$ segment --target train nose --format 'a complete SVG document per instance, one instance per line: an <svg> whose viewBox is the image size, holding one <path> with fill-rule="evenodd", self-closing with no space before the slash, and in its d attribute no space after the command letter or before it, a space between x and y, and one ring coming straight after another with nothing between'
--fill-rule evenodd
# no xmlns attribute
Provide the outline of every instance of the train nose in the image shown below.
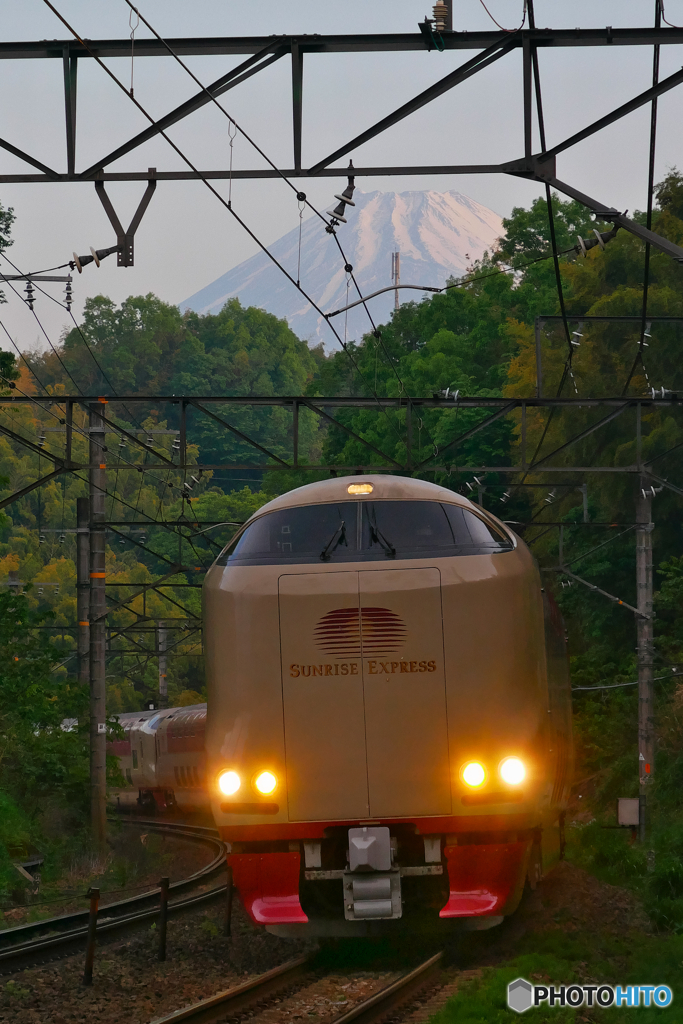
<svg viewBox="0 0 683 1024"><path fill-rule="evenodd" d="M434 567L305 573L279 577L280 630L285 727L289 820L342 820L352 818L449 814L452 810L448 749L440 570Z"/></svg>

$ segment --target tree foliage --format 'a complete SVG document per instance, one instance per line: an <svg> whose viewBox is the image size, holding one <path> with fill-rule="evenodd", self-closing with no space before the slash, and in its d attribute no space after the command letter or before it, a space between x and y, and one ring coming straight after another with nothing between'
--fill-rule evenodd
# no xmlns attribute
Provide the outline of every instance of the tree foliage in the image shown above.
<svg viewBox="0 0 683 1024"><path fill-rule="evenodd" d="M563 609L568 626L574 686L630 682L636 670L634 621L625 608L558 574L559 530L543 522L563 523L563 558L580 577L629 603L635 603L633 529L637 472L577 473L570 467L598 465L631 470L639 459L678 483L683 429L677 410L655 404L643 409L638 442L633 408L589 432L609 410L584 406L555 412L529 407L524 421L510 414L475 432L487 413L450 404L437 410L411 405L411 400L443 393L487 397L534 397L538 386L534 321L547 316L541 332L542 390L547 397L651 397L653 388L682 392L681 326L648 318L683 316L683 267L653 249L650 260L646 336L642 335L644 244L621 229L603 250L596 245L584 260L569 250L559 262L571 342L562 323L546 201L538 198L529 209L514 208L498 246L441 294L402 304L388 323L328 357L296 338L284 321L230 299L218 316L185 315L151 295L132 297L118 306L103 296L88 301L83 324L65 335L60 356L85 393L214 396L366 396L364 408L334 410L346 430L330 426L308 409L300 411L300 470L292 475L276 461L292 459L291 408L206 407L188 406L189 458L241 468L208 472L193 480L177 466L173 440L180 425L178 405L111 403L111 418L139 438L148 433L171 465L152 468L145 444L111 441L107 518L150 522L108 534L107 573L121 603L109 615L113 627L199 616L195 568L208 564L233 533L232 525L203 531L203 524L242 522L274 494L325 474L305 467L323 462L349 469L369 462L387 470L410 459L415 474L481 499L486 508L513 522L535 523L523 531ZM75 536L62 531L75 520L75 500L88 492L83 472L49 482L10 507L11 519L0 525L0 583L11 572L34 587L25 599L29 609L54 611L52 638L73 652L75 611ZM608 809L616 796L635 792L637 699L634 688L577 692L575 703L580 769L591 780L594 807ZM656 496L654 543L659 569L657 664L663 671L682 660L680 497L666 488ZM113 640L108 670L110 706L116 710L138 707L159 685L153 637L133 657ZM185 703L202 695L203 681L196 636L189 629L176 640L169 663L169 700ZM674 168L657 186L653 230L683 244L683 175ZM57 427L59 404L52 411L24 405L2 411L2 423L25 436L42 436L53 455L64 452ZM561 252L608 226L594 222L581 206L553 195L556 246ZM45 460L0 435L0 470L8 480L4 493L21 488L45 470ZM679 725L660 733L664 807L682 761ZM57 358L50 351L34 361L36 370L56 398L73 388ZM72 457L87 464L85 413L78 412ZM661 682L662 722L672 721L672 682ZM632 323L581 322L588 316L631 316ZM37 388L25 366L17 379L25 394ZM396 406L383 411L372 403L375 396L393 397ZM164 586L141 591L164 574ZM590 523L583 524L584 486ZM501 471L525 464L524 475ZM158 524L179 519L183 530ZM542 461L564 472L544 472ZM474 467L500 466L486 475ZM260 444L257 450L235 431ZM73 679L73 661L64 670Z"/></svg>

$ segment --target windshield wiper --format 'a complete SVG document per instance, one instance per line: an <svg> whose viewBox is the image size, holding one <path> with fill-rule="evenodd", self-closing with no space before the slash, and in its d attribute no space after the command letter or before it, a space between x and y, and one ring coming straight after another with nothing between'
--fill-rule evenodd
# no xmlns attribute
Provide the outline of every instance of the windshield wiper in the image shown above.
<svg viewBox="0 0 683 1024"><path fill-rule="evenodd" d="M333 551L342 544L348 546L346 535L345 521L343 519L333 534L330 540L323 550L320 555L320 560L329 560Z"/></svg>
<svg viewBox="0 0 683 1024"><path fill-rule="evenodd" d="M396 557L396 550L393 546L375 526L370 523L370 538L371 544L376 543L382 547L387 557Z"/></svg>

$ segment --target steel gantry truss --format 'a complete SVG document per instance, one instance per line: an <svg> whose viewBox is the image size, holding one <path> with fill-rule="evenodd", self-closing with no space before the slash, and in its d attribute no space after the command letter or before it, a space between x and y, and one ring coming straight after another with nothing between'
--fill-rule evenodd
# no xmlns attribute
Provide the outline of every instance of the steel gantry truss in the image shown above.
<svg viewBox="0 0 683 1024"><path fill-rule="evenodd" d="M234 179L339 177L347 174L347 167L335 163L417 111L500 60L520 55L523 108L523 136L518 154L494 164L409 164L354 167L355 176L500 173L537 181L554 188L589 208L599 219L613 222L676 259L683 260L683 249L632 220L609 204L587 195L556 176L556 157L683 82L683 69L668 76L554 146L533 152L534 100L539 112L542 101L536 62L538 52L561 48L659 46L683 45L683 28L664 27L644 28L565 29L535 28L531 4L531 27L514 32L446 31L439 38L441 51L476 51L474 55L404 104L305 168L302 164L304 62L307 54L418 52L433 48L428 32L333 35L283 35L264 37L153 39L135 39L136 61L170 56L241 56L246 59L144 129L83 169L77 169L77 62L131 57L131 40L64 40L0 43L0 60L60 60L63 71L66 148L66 170L50 166L2 137L0 146L33 168L33 173L0 174L0 183L95 182L101 199L105 202L104 182ZM111 165L219 97L283 58L291 65L291 125L293 162L291 166L244 169L168 170L152 168L135 171L111 171ZM114 221L113 209L106 209L120 240L133 237Z"/></svg>

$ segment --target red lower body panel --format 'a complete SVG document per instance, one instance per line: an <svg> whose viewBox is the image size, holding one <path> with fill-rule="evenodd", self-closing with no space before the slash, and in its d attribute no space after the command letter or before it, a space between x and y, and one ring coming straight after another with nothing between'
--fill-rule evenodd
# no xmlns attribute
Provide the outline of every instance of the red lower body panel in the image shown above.
<svg viewBox="0 0 683 1024"><path fill-rule="evenodd" d="M245 908L254 922L260 924L306 923L308 919L301 908L299 897L300 854L296 852L280 852L259 854L232 854L227 858L233 873L233 880Z"/></svg>
<svg viewBox="0 0 683 1024"><path fill-rule="evenodd" d="M506 907L521 890L529 848L529 842L503 844L467 845L448 847L444 851L447 859L450 893L448 903L440 912L441 918L453 918L503 914Z"/></svg>

